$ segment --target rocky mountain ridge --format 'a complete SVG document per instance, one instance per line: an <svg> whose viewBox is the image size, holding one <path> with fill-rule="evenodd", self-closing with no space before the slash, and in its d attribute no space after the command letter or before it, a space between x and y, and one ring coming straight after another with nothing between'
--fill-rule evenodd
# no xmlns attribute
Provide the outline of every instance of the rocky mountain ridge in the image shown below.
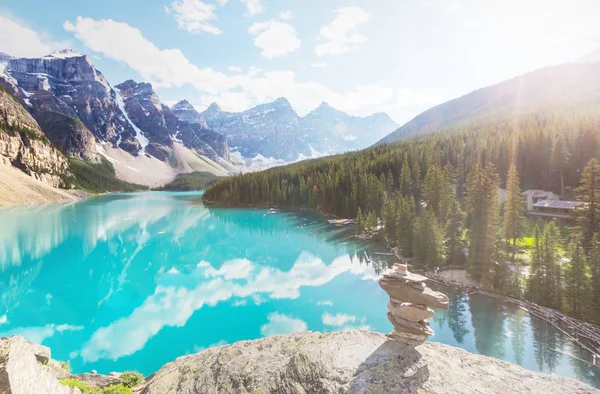
<svg viewBox="0 0 600 394"><path fill-rule="evenodd" d="M205 155L212 160L230 161L226 138L202 126L182 124L167 107L162 105L149 84L138 84L128 81L120 85L123 89L113 89L100 71L95 68L89 57L71 50L62 50L40 58L14 58L4 54L0 55L0 83L15 95L39 123L41 128L52 142L67 154L91 162L99 162L99 154L106 154L97 144L123 150L134 157L149 155L163 161L170 160L174 139L199 155ZM182 134L178 140L176 134ZM151 124L150 119L156 123Z"/></svg>
<svg viewBox="0 0 600 394"><path fill-rule="evenodd" d="M241 112L224 112L217 103L213 103L204 111L200 113L186 99L170 107L177 116L191 122L205 124L212 129L227 136L230 146L245 158L253 158L259 156L285 161L295 161L299 159L339 153L364 148L376 142L398 126L388 115L380 113L365 117L352 116L336 109L323 102L319 107L302 117L298 115L286 98L282 97L272 102L263 104Z"/></svg>

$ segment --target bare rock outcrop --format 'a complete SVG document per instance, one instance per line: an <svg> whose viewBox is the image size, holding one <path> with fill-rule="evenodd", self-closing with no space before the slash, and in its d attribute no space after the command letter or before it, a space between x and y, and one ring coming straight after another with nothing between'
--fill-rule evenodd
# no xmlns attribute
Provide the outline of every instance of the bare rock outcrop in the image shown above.
<svg viewBox="0 0 600 394"><path fill-rule="evenodd" d="M44 393L61 394L81 394L78 388L71 388L61 385L58 379L63 378L64 372L56 362L50 358L50 350L46 347L29 343L23 337L15 336L11 338L0 338L0 393L7 394L40 394Z"/></svg>
<svg viewBox="0 0 600 394"><path fill-rule="evenodd" d="M470 353L464 350L437 343L428 343L415 347L390 339L384 334L362 331L345 331L327 334L305 332L242 342L206 350L194 355L182 357L166 365L146 381L142 394L277 393L281 394L334 393L578 393L600 393L588 385L568 378L539 374L504 361Z"/></svg>
<svg viewBox="0 0 600 394"><path fill-rule="evenodd" d="M61 182L60 177L68 173L68 163L66 157L55 147L49 142L36 121L14 97L4 89L0 89L0 163L11 165L20 169L32 177L58 187Z"/></svg>

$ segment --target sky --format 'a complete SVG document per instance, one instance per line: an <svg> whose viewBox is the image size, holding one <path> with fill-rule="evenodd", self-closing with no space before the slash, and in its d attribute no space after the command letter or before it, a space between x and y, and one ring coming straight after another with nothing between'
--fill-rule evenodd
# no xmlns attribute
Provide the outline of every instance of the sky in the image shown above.
<svg viewBox="0 0 600 394"><path fill-rule="evenodd" d="M431 106L542 67L571 62L600 48L600 31L597 20L600 10L600 0L230 0L127 0L79 1L0 0L0 51L16 57L39 57L60 49L71 48L87 55L113 86L127 79L152 83L161 100L169 106L185 98L201 111L216 101L224 110L238 111L285 96L301 116L324 102L351 114L364 116L376 112L386 112L400 125Z"/></svg>

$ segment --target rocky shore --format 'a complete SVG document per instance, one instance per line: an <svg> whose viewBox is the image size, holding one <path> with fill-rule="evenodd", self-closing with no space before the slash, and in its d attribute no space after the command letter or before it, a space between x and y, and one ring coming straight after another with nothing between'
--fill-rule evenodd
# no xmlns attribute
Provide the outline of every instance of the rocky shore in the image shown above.
<svg viewBox="0 0 600 394"><path fill-rule="evenodd" d="M500 360L470 353L464 350L441 344L427 342L415 348L382 334L364 331L344 331L333 333L304 332L236 343L203 351L197 354L181 357L166 365L132 390L136 393L150 394L282 393L499 393L600 393L600 391L578 381L562 377L539 374ZM119 382L119 376L110 377L83 375L69 375L60 364L52 359L49 348L29 343L20 337L0 338L0 393L21 394L80 394L81 390L62 385L58 379L84 379L98 386L106 384L112 385Z"/></svg>

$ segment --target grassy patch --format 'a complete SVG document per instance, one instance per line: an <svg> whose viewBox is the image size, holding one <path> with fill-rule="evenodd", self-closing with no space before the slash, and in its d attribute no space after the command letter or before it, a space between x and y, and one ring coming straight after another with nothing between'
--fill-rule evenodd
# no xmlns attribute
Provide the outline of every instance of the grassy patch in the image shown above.
<svg viewBox="0 0 600 394"><path fill-rule="evenodd" d="M74 183L79 188L93 193L112 192L132 192L147 189L147 187L126 182L118 179L113 166L106 158L102 157L100 164L91 164L75 158L69 158L69 170L74 176Z"/></svg>
<svg viewBox="0 0 600 394"><path fill-rule="evenodd" d="M85 383L76 379L65 379L60 381L60 383L65 386L72 387L70 388L76 387L80 390L82 394L133 394L129 387L124 386L123 384L111 385L101 389L91 387Z"/></svg>

